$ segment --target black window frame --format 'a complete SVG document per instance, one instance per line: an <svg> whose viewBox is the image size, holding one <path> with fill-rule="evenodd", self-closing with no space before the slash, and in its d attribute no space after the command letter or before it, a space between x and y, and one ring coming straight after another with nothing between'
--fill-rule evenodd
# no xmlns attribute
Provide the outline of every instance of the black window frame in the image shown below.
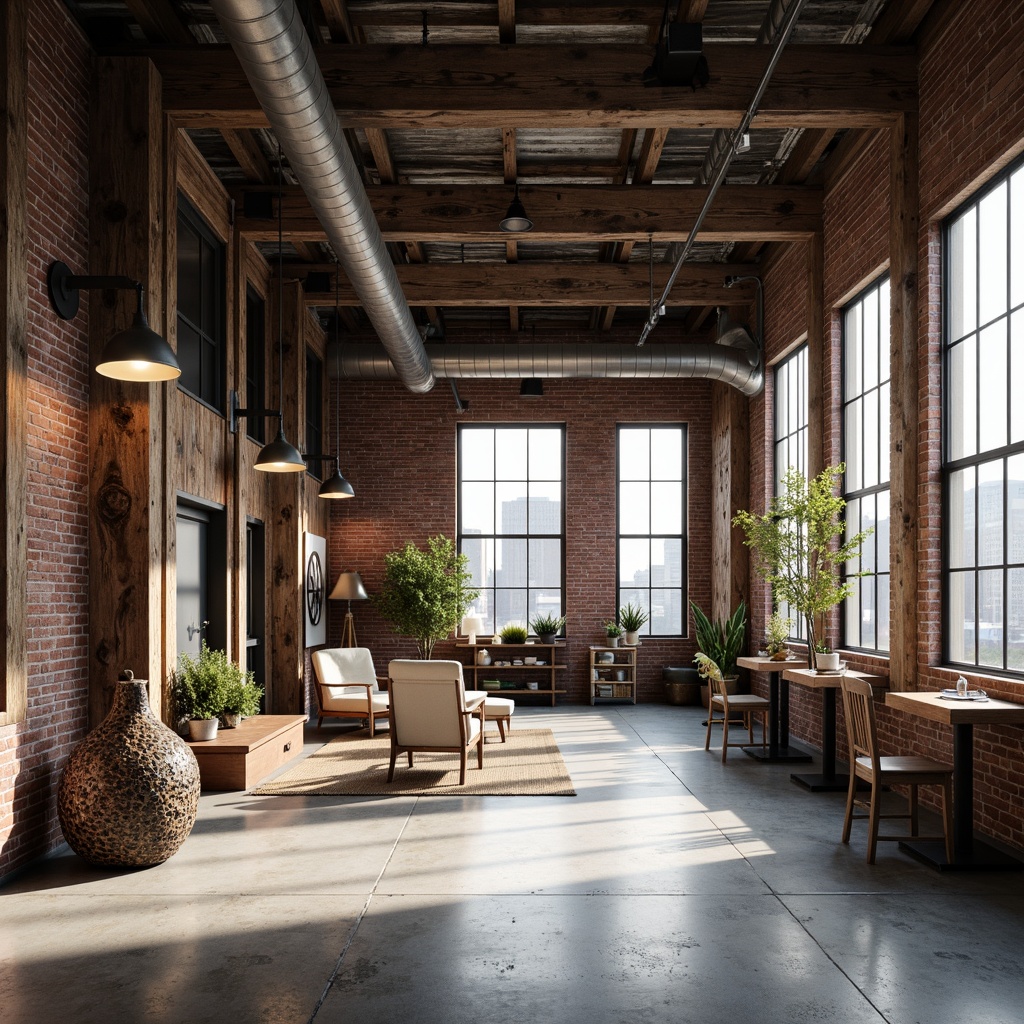
<svg viewBox="0 0 1024 1024"><path fill-rule="evenodd" d="M652 590L680 590L680 633L652 633L653 615L640 631L640 635L652 638L685 639L689 636L688 573L688 508L689 492L688 469L688 424L684 422L623 422L616 425L616 555L615 609L621 608L626 602L623 597L623 591L647 591L647 600L640 603L649 615L652 607ZM626 534L622 531L622 500L620 486L623 482L633 483L642 482L635 479L623 481L621 471L624 460L635 461L634 456L623 451L622 431L635 429L658 430L678 430L681 435L681 463L680 467L681 505L681 535L649 532L645 534L634 533ZM646 588L635 585L624 587L622 583L621 550L622 540L680 540L680 587L654 587L649 579ZM649 487L656 481L649 465L646 480ZM651 448L648 444L649 461ZM653 505L649 498L648 507Z"/></svg>
<svg viewBox="0 0 1024 1024"><path fill-rule="evenodd" d="M176 296L177 357L183 371L178 380L179 389L220 415L225 415L226 401L225 379L226 373L226 295L226 246L213 232L200 213L180 191L177 197L177 242L180 253L183 228L197 236L200 244L200 274L204 274L207 263L203 254L209 255L209 300L214 306L213 335L184 314ZM180 329L184 323L198 338L196 350L186 340L186 332ZM203 346L212 350L209 371L204 371ZM199 385L198 392L190 386L192 368L196 370ZM181 273L180 256L176 259L178 296L180 296ZM205 290L201 285L198 292L203 295Z"/></svg>
<svg viewBox="0 0 1024 1024"><path fill-rule="evenodd" d="M1024 244L1014 260L1011 202L1015 197L1024 204L1024 158L1018 158L960 205L942 222L941 237L942 278L942 340L941 344L942 434L941 482L942 490L941 579L942 607L942 663L964 670L982 672L990 675L1019 677L1024 665L1024 627L1017 642L1018 659L1011 664L1010 575L1013 571L1019 588L1024 580L1024 556L1011 561L1012 539L1022 534L1011 530L1011 512L1007 472L1009 459L1024 459L1024 435L1013 441L1014 381L1013 326L1024 332L1024 300L1013 304L1013 271L1024 258ZM981 321L982 276L980 207L984 200L1006 184L1006 308L987 320ZM1007 389L1005 400L1006 424L1005 443L982 450L981 397L984 387L981 334L1006 320L1004 378ZM973 209L975 213L974 240L974 325L957 338L951 338L953 305L951 286L954 274L951 237L954 227ZM951 363L955 349L974 338L974 453L952 457L953 392ZM1002 560L997 562L982 561L980 549L982 522L979 474L984 467L1001 463L1002 490L1000 503ZM982 572L1000 573L1000 663L995 665L981 659L982 587L979 577ZM974 472L973 503L972 564L953 566L952 529L961 516L965 537L969 519L966 506L959 516L953 505L953 476ZM973 659L968 661L966 642L962 659L954 656L953 631L953 585L955 576L973 576L973 608L961 607L957 616L975 623L972 642ZM1019 197L1009 183L1014 178Z"/></svg>

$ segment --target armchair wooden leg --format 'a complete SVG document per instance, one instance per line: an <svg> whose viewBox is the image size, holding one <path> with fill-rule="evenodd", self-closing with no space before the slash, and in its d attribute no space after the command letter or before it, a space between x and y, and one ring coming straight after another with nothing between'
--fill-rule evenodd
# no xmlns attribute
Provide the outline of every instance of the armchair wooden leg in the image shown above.
<svg viewBox="0 0 1024 1024"><path fill-rule="evenodd" d="M483 734L481 730L477 744L477 751L478 769L482 770L483 768L484 749Z"/></svg>
<svg viewBox="0 0 1024 1024"><path fill-rule="evenodd" d="M407 751L408 763L408 767L411 768L413 767L413 751Z"/></svg>
<svg viewBox="0 0 1024 1024"><path fill-rule="evenodd" d="M504 743L506 739L504 720L499 717L496 721L498 728L501 742Z"/></svg>
<svg viewBox="0 0 1024 1024"><path fill-rule="evenodd" d="M370 737L373 738L375 734L375 717L371 709L369 720L369 729Z"/></svg>
<svg viewBox="0 0 1024 1024"><path fill-rule="evenodd" d="M460 756L460 785L464 785L465 783L467 767L467 749L463 746Z"/></svg>
<svg viewBox="0 0 1024 1024"><path fill-rule="evenodd" d="M387 778L387 782L391 783L393 780L395 770L397 754L397 748L392 745L389 769Z"/></svg>

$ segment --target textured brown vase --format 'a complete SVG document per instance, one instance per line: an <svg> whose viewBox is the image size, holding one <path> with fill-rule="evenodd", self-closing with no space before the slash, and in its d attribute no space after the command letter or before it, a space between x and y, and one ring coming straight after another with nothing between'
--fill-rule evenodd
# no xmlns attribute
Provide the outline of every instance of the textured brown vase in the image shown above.
<svg viewBox="0 0 1024 1024"><path fill-rule="evenodd" d="M179 736L156 719L149 707L146 683L126 672L117 685L113 705L105 720L71 753L61 777L58 792L58 816L66 839L74 851L91 864L113 867L146 867L161 863L174 854L188 837L196 820L201 786L198 762L189 747Z"/></svg>

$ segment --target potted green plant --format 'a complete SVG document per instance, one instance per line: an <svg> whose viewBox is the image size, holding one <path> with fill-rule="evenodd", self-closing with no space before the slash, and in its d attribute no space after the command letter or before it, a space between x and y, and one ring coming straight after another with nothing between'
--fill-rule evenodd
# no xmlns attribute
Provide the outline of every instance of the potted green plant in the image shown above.
<svg viewBox="0 0 1024 1024"><path fill-rule="evenodd" d="M781 493L772 499L764 516L742 510L733 519L733 525L743 529L746 545L756 553L755 568L771 587L775 601L788 605L804 618L808 647L808 667L815 669L818 620L852 592L852 580L864 573L847 571L845 581L840 574L843 566L860 557L862 543L872 530L862 531L840 543L845 527L842 517L845 502L835 491L846 466L841 464L828 467L808 483L802 473L791 467L784 476Z"/></svg>
<svg viewBox="0 0 1024 1024"><path fill-rule="evenodd" d="M649 619L648 614L641 608L630 602L619 609L618 620L625 634L625 643L629 646L636 646L639 638L639 631Z"/></svg>
<svg viewBox="0 0 1024 1024"><path fill-rule="evenodd" d="M509 623L502 628L499 635L502 644L512 644L521 645L526 643L528 636L527 628L521 624L513 623Z"/></svg>
<svg viewBox="0 0 1024 1024"><path fill-rule="evenodd" d="M260 713L260 702L263 695L263 688L256 685L252 672L229 682L223 710L220 717L223 727L228 728L236 727L242 719L255 716Z"/></svg>
<svg viewBox="0 0 1024 1024"><path fill-rule="evenodd" d="M430 659L435 643L449 636L459 625L473 601L479 596L479 591L470 587L472 577L468 569L468 556L458 553L452 540L442 535L428 539L426 550L421 550L409 541L403 549L385 554L384 578L374 601L382 616L390 622L399 633L415 638L420 658Z"/></svg>
<svg viewBox="0 0 1024 1024"><path fill-rule="evenodd" d="M712 622L694 601L690 603L694 621L696 638L699 652L716 663L727 683L734 683L738 677L736 662L742 651L745 636L746 618L746 605L741 601L730 617L723 621Z"/></svg>
<svg viewBox="0 0 1024 1024"><path fill-rule="evenodd" d="M219 717L224 708L231 684L238 679L245 679L240 668L229 660L225 651L208 647L204 639L201 643L199 655L194 658L186 653L181 653L173 685L174 704L179 718L189 719L189 737L194 741L216 739Z"/></svg>
<svg viewBox="0 0 1024 1024"><path fill-rule="evenodd" d="M619 639L622 635L623 631L620 625L614 620L609 620L604 624L607 646L618 648Z"/></svg>
<svg viewBox="0 0 1024 1024"><path fill-rule="evenodd" d="M784 616L778 611L773 611L766 624L765 635L765 651L772 660L784 660L788 655L787 642L792 624L792 619Z"/></svg>
<svg viewBox="0 0 1024 1024"><path fill-rule="evenodd" d="M557 635L564 628L566 620L564 616L557 616L549 614L536 615L530 622L530 627L538 637L539 641L543 644L551 644L555 643Z"/></svg>
<svg viewBox="0 0 1024 1024"><path fill-rule="evenodd" d="M839 653L832 650L827 641L828 640L820 640L815 643L815 666L818 671L837 671L839 668Z"/></svg>

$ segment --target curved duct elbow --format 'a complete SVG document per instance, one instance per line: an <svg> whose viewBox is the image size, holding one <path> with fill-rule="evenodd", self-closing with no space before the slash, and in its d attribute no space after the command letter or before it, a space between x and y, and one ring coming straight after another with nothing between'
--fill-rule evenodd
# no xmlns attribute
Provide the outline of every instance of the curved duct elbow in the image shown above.
<svg viewBox="0 0 1024 1024"><path fill-rule="evenodd" d="M522 344L516 345L439 343L425 346L434 374L439 378L488 379L519 378L590 378L682 379L697 378L722 381L748 396L758 395L763 388L764 373L760 355L752 366L746 352L717 344L661 344L644 347L618 344ZM379 347L372 344L342 345L339 359L332 355L328 364L339 377L348 379L391 380L397 377L396 371Z"/></svg>
<svg viewBox="0 0 1024 1024"><path fill-rule="evenodd" d="M290 163L403 384L415 392L429 391L435 383L430 363L331 102L330 95L293 0L212 0L212 7Z"/></svg>

